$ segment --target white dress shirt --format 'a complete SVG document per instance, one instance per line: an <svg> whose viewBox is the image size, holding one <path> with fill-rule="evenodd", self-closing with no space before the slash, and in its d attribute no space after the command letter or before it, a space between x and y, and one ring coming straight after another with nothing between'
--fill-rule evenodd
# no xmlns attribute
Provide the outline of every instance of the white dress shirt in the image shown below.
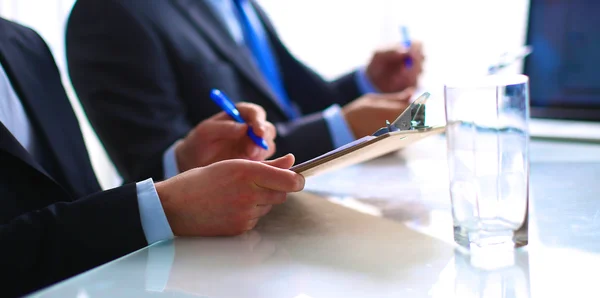
<svg viewBox="0 0 600 298"><path fill-rule="evenodd" d="M13 135L19 142L31 155L35 155L34 152L36 147L34 133L32 126L27 117L26 113L22 104L14 90L3 67L0 64L0 121Z"/></svg>

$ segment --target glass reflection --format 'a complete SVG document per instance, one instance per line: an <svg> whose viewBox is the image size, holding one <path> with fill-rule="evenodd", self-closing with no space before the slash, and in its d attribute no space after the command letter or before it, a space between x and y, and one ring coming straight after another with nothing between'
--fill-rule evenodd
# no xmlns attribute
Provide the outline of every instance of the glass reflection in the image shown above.
<svg viewBox="0 0 600 298"><path fill-rule="evenodd" d="M494 261L496 268L490 267L489 264L481 264L481 260L476 259L480 256L474 256L468 252L461 248L455 250L454 258L450 261L440 276L440 280L432 290L433 297L489 298L530 298L529 257L527 250L518 250L513 253L512 261L505 264L501 264L496 260Z"/></svg>

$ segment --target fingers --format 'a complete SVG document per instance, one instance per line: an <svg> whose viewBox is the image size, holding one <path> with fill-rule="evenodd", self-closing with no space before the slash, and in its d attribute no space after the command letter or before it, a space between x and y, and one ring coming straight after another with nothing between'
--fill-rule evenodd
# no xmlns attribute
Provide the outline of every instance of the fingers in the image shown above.
<svg viewBox="0 0 600 298"><path fill-rule="evenodd" d="M260 136L267 142L268 147L267 151L263 148L256 145L253 141L249 139L246 143L246 153L249 159L257 161L262 161L268 158L274 154L276 147L276 145L274 141L276 133L275 130L275 126L269 122L266 122L263 126L263 134L255 133ZM256 132L257 130L253 127L252 129Z"/></svg>
<svg viewBox="0 0 600 298"><path fill-rule="evenodd" d="M268 151L263 148L254 143L254 142L250 140L245 144L246 148L246 153L247 159L255 161L262 161L270 157L274 152L275 146L273 142L271 141L272 142L267 141L269 147Z"/></svg>
<svg viewBox="0 0 600 298"><path fill-rule="evenodd" d="M409 101L412 96L413 96L415 89L411 87L410 87L400 92L384 93L375 95L374 97L375 99L389 101L387 100L398 101Z"/></svg>
<svg viewBox="0 0 600 298"><path fill-rule="evenodd" d="M265 139L274 139L276 136L276 130L275 126L271 123L267 121L264 121L260 122L248 123L252 128L257 136L263 137Z"/></svg>
<svg viewBox="0 0 600 298"><path fill-rule="evenodd" d="M265 164L282 169L288 169L292 167L295 161L295 156L292 154L288 154L284 156L273 160L262 162Z"/></svg>
<svg viewBox="0 0 600 298"><path fill-rule="evenodd" d="M236 139L240 138L246 134L248 128L247 124L237 123L230 119L226 121L220 120L216 120L212 118L201 122L197 127L204 139Z"/></svg>
<svg viewBox="0 0 600 298"><path fill-rule="evenodd" d="M400 62L408 56L409 56L409 50L400 45L394 45L389 47L376 51L375 55L380 59L390 62L396 61Z"/></svg>
<svg viewBox="0 0 600 298"><path fill-rule="evenodd" d="M416 89L417 88L411 87L409 87L400 92L397 92L395 93L397 97L396 98L397 100L408 101L412 98Z"/></svg>
<svg viewBox="0 0 600 298"><path fill-rule="evenodd" d="M237 104L236 103L236 107L240 113L241 116L244 120L249 125L253 127L255 133L259 136L264 136L265 130L266 117L266 113L264 109L260 106L255 104L242 102Z"/></svg>
<svg viewBox="0 0 600 298"><path fill-rule="evenodd" d="M283 204L287 199L287 192L269 189L264 189L260 189L256 191L258 191L256 199L253 204L264 205L276 205Z"/></svg>
<svg viewBox="0 0 600 298"><path fill-rule="evenodd" d="M260 218L267 214L271 210L273 206L271 205L256 205L250 212L250 219L255 219Z"/></svg>
<svg viewBox="0 0 600 298"><path fill-rule="evenodd" d="M259 220L258 218L250 220L247 223L246 227L246 231L252 230L257 224Z"/></svg>
<svg viewBox="0 0 600 298"><path fill-rule="evenodd" d="M413 41L411 44L410 50L409 51L413 57L418 58L416 59L424 60L425 58L424 54L423 53L423 46L422 42L418 41Z"/></svg>
<svg viewBox="0 0 600 298"><path fill-rule="evenodd" d="M302 190L304 187L304 177L289 170L282 168L289 168L293 163L293 156L289 155L276 160L262 163L253 163L250 170L251 171L250 176L254 183L259 187L283 192L296 192Z"/></svg>

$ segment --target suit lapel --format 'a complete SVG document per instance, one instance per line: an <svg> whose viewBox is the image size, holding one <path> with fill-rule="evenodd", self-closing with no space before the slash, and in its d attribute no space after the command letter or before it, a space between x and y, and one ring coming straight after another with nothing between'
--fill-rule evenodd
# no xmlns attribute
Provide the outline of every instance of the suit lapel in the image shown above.
<svg viewBox="0 0 600 298"><path fill-rule="evenodd" d="M54 180L32 157L26 150L2 123L0 121L0 149L5 151L24 162L24 163L33 168L39 172L43 174L53 181Z"/></svg>
<svg viewBox="0 0 600 298"><path fill-rule="evenodd" d="M280 103L265 80L259 69L252 63L252 59L248 52L240 49L220 20L217 19L208 5L201 0L172 0L178 11L191 21L192 26L196 28L199 33L204 35L214 46L220 52L251 82L269 98L279 109L285 115L286 109Z"/></svg>
<svg viewBox="0 0 600 298"><path fill-rule="evenodd" d="M54 157L62 171L66 183L79 195L99 191L100 187L95 177L77 120L64 91L60 77L49 51L45 47L31 48L31 43L21 44L20 36L9 37L0 38L0 61L5 69L12 86L27 111L28 117L36 132L36 137L46 142L50 151L50 156ZM37 169L49 176L29 155L30 161L23 159ZM22 154L17 156L23 158Z"/></svg>

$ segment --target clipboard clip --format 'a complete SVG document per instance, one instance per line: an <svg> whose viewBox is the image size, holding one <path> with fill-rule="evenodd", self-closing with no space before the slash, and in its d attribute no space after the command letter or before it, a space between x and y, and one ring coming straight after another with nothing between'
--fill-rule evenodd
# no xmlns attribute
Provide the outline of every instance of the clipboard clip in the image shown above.
<svg viewBox="0 0 600 298"><path fill-rule="evenodd" d="M372 136L379 136L388 133L396 131L419 130L430 128L429 126L425 126L425 105L430 96L430 92L425 92L420 96L404 111L391 123L386 120L386 126L379 129L374 133L373 132Z"/></svg>

